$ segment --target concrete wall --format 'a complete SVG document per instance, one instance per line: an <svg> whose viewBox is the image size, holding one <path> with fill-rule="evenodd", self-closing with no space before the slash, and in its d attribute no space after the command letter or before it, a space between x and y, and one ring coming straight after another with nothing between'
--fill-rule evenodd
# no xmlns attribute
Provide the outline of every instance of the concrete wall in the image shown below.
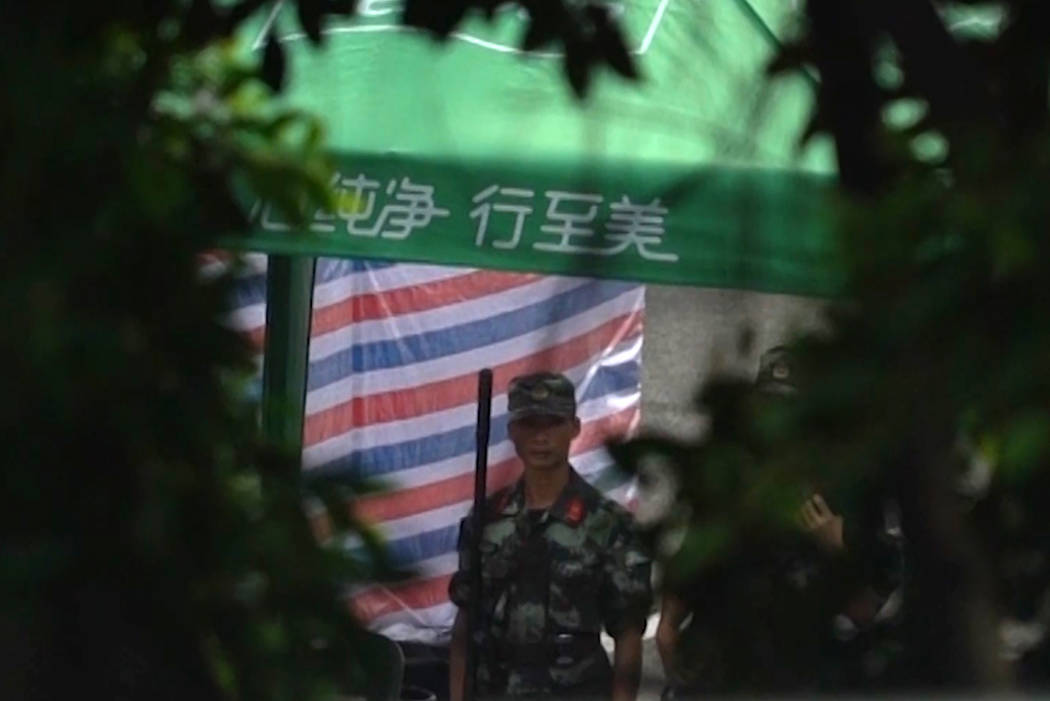
<svg viewBox="0 0 1050 701"><path fill-rule="evenodd" d="M793 333L822 327L823 302L812 298L721 289L706 289L649 285L646 292L646 320L643 358L642 429L683 438L697 436L702 429L702 419L693 408L693 399L704 378L719 372L754 378L762 351L789 340ZM751 344L742 344L745 334L751 334Z"/></svg>

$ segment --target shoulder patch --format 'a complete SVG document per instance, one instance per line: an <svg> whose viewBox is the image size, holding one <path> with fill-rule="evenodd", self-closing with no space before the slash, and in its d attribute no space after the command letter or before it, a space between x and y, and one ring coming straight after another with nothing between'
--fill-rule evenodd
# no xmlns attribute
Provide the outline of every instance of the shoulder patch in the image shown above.
<svg viewBox="0 0 1050 701"><path fill-rule="evenodd" d="M599 540L609 543L622 537L627 533L633 530L634 526L633 517L630 512L617 502L603 497L598 509L593 512L594 516L593 521L595 532L599 534Z"/></svg>
<svg viewBox="0 0 1050 701"><path fill-rule="evenodd" d="M616 520L624 520L631 521L633 517L629 510L619 503L607 497L599 492L598 494L599 500L595 507L607 513Z"/></svg>
<svg viewBox="0 0 1050 701"><path fill-rule="evenodd" d="M616 518L631 522L634 518L633 514L625 507L621 504L610 499L606 499L604 505Z"/></svg>

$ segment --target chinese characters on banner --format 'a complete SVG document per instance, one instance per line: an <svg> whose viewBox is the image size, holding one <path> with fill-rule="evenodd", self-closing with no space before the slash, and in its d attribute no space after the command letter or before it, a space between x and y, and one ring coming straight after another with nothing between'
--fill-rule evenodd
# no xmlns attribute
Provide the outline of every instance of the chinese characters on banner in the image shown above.
<svg viewBox="0 0 1050 701"><path fill-rule="evenodd" d="M472 198L469 217L475 224L474 246L510 250L527 247L540 252L569 255L614 256L630 252L648 261L667 263L677 262L679 255L665 249L664 240L667 211L658 198L648 202L634 202L626 194L608 202L602 194L547 190L539 194L532 189L494 184L479 190ZM337 193L338 206L335 212L315 211L310 230L319 233L346 233L353 236L402 240L429 226L435 218L449 218L453 213L436 205L434 187L413 182L410 178L392 179L385 184L361 174L349 179L337 173L331 182ZM273 231L287 231L291 227L277 218L271 205L262 206L260 221L262 228ZM530 243L524 242L527 223L540 224Z"/></svg>
<svg viewBox="0 0 1050 701"><path fill-rule="evenodd" d="M602 228L596 228L599 210L604 200L603 195L550 190L544 193L547 202L545 223L540 227L543 239L532 244L533 249L556 253L612 256L632 249L645 259L660 262L677 262L677 254L659 250L665 233L665 220L668 210L656 199L646 204L632 202L626 195L608 205L609 214ZM512 249L518 247L526 218L534 213L533 204L536 198L534 191L493 185L478 193L472 200L476 206L469 215L478 222L474 245L483 246L493 213L513 216L513 228L509 238L491 240L490 244L496 248Z"/></svg>
<svg viewBox="0 0 1050 701"><path fill-rule="evenodd" d="M335 233L338 226L344 226L347 233L358 236L407 239L415 229L425 229L436 217L449 217L450 211L434 206L434 187L413 183L408 177L389 181L385 189L386 201L376 216L376 197L382 183L359 175L353 179L345 178L337 173L330 184L336 190L338 207L334 213L317 210L312 219L309 230L320 233ZM288 231L291 227L277 218L272 206L268 204L261 209L261 224L263 229L273 231Z"/></svg>

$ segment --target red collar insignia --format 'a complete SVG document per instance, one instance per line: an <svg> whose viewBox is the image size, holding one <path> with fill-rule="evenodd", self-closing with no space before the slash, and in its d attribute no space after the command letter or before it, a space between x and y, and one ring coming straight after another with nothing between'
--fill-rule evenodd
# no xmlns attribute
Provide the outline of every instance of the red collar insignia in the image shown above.
<svg viewBox="0 0 1050 701"><path fill-rule="evenodd" d="M566 510L566 521L569 525L574 526L578 525L582 520L584 516L584 505L581 499L577 497L571 501Z"/></svg>

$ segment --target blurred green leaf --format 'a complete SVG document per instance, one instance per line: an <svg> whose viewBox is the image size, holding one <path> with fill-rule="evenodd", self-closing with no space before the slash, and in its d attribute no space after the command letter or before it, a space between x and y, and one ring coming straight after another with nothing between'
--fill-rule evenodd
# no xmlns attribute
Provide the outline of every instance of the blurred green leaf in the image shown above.
<svg viewBox="0 0 1050 701"><path fill-rule="evenodd" d="M1050 411L1032 411L1023 414L1012 420L1004 429L1000 449L998 454L999 462L1004 478L1015 484L1024 484L1031 476L1033 471L1041 469L1045 470L1050 459Z"/></svg>

